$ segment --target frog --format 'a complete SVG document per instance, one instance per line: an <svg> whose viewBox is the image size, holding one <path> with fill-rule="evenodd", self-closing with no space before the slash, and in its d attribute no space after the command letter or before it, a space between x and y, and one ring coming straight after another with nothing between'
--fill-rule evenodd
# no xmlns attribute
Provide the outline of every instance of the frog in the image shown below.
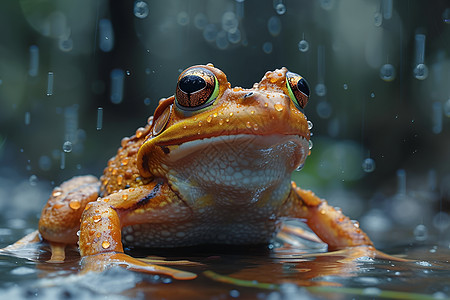
<svg viewBox="0 0 450 300"><path fill-rule="evenodd" d="M359 247L374 248L373 243L356 223L311 191L300 188L291 178L292 173L301 168L310 154L311 127L304 111L310 96L309 85L304 77L285 68L268 71L252 88L232 87L224 72L210 64L191 66L179 74L174 95L161 99L152 116L148 118L146 125L137 129L134 135L123 138L116 155L110 159L100 179L91 175L77 176L55 187L41 214L38 230L9 246L11 250L33 242L46 241L51 245L51 262L65 261L64 247L78 244L82 267L85 271L101 271L114 264L141 272L165 274L177 279L194 279L197 274L164 266L145 259L135 258L125 252L123 247L164 248L211 244L235 245L266 244L272 240L286 219L301 219L328 247L328 251Z"/></svg>

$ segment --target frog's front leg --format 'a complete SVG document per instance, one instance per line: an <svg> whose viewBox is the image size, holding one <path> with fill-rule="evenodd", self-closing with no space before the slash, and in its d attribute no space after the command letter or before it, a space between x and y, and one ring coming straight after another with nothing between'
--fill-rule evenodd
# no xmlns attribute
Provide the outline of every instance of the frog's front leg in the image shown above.
<svg viewBox="0 0 450 300"><path fill-rule="evenodd" d="M360 229L358 225L345 216L341 211L336 209L331 206L324 200L316 196L313 192L302 190L293 182L292 185L292 190L287 200L284 210L284 215L289 217L305 219L307 224L316 234L321 240L327 244L329 250L337 250L349 247L362 246L373 246L372 242L366 234Z"/></svg>
<svg viewBox="0 0 450 300"><path fill-rule="evenodd" d="M121 231L124 226L143 223L152 223L165 222L169 218L173 218L175 214L179 214L181 220L189 217L191 213L189 208L185 206L165 184L153 182L146 185L128 189L110 195L93 203L88 204L82 216L79 238L79 247L82 258L83 272L92 271L101 271L112 265L118 265L137 271L155 274L163 274L171 276L177 279L192 279L197 276L192 273L151 264L124 254L121 236Z"/></svg>

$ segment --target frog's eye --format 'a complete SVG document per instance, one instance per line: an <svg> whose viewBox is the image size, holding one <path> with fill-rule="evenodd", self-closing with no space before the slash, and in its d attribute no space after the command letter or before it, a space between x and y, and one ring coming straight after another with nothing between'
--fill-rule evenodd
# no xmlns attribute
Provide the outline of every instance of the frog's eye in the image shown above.
<svg viewBox="0 0 450 300"><path fill-rule="evenodd" d="M179 109L189 111L199 110L213 104L215 99L216 99L219 91L217 79L211 71L205 68L197 67L199 68L192 68L187 70L180 75L178 82L175 96L176 100L176 104Z"/></svg>
<svg viewBox="0 0 450 300"><path fill-rule="evenodd" d="M286 75L287 88L291 99L298 108L303 109L306 105L308 101L309 97L310 91L307 81L301 76L295 73L291 72L287 72Z"/></svg>

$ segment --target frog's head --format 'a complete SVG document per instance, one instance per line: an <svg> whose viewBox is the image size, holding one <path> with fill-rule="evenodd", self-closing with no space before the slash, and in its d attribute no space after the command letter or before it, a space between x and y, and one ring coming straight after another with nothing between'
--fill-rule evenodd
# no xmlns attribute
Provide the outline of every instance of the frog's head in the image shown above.
<svg viewBox="0 0 450 300"><path fill-rule="evenodd" d="M252 89L233 88L222 71L209 64L190 67L182 72L178 79L174 96L161 100L154 114L151 131L138 153L138 168L143 177L164 177L177 189L205 186L217 189L223 188L228 192L234 188L239 190L244 186L256 189L266 186L276 185L290 176L293 171L303 164L309 152L308 142L310 137L307 120L302 110L308 102L309 89L305 80L300 75L290 72L285 68L266 73L260 82L254 84Z"/></svg>

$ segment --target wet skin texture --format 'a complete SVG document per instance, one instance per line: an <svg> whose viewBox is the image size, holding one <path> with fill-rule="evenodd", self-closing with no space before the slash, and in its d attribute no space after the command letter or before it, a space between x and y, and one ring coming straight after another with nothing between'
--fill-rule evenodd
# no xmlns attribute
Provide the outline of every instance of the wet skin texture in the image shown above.
<svg viewBox="0 0 450 300"><path fill-rule="evenodd" d="M52 245L53 261L64 260L64 246L78 243L85 270L100 270L112 263L117 263L139 271L168 274L176 278L185 279L194 278L194 274L145 263L123 253L123 244L142 247L173 247L203 244L244 244L267 243L277 233L284 218L301 218L333 250L359 246L372 246L370 239L348 218L309 191L302 190L290 179L291 173L304 163L309 153L308 143L310 136L306 117L302 110L308 101L309 89L305 80L299 75L289 72L284 68L268 73L250 89L232 87L222 71L209 65L190 67L179 76L175 95L162 100L145 127L137 129L135 135L123 139L117 155L110 159L99 181L95 176L75 177L55 188L42 213L39 223L39 235L18 242L27 243L40 237Z"/></svg>

